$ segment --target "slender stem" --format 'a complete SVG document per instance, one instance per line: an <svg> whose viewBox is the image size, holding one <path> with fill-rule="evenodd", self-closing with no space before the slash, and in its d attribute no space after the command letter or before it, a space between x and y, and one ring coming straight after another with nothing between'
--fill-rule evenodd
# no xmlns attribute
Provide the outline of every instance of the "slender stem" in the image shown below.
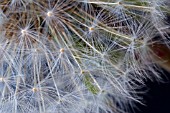
<svg viewBox="0 0 170 113"><path fill-rule="evenodd" d="M122 2L110 2L96 1L85 1L87 2L83 1L80 1L80 2L92 4L101 5L105 5L118 6L118 5L123 6L127 8L131 8L143 10L141 9L147 9L147 11L151 11L153 8L154 7L150 7L137 5L126 4Z"/></svg>

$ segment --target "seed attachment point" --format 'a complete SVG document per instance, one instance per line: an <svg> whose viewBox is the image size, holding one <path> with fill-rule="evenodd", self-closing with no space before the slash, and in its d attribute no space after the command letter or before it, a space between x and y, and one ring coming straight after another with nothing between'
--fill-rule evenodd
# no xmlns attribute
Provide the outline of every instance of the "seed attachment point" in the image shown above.
<svg viewBox="0 0 170 113"><path fill-rule="evenodd" d="M0 82L3 82L4 80L4 78L0 77Z"/></svg>
<svg viewBox="0 0 170 113"><path fill-rule="evenodd" d="M52 11L48 11L47 14L48 17L50 17L54 14L53 13Z"/></svg>
<svg viewBox="0 0 170 113"><path fill-rule="evenodd" d="M89 27L89 31L91 32L94 31L94 27Z"/></svg>
<svg viewBox="0 0 170 113"><path fill-rule="evenodd" d="M61 48L60 51L60 53L64 53L65 49L64 51L64 48Z"/></svg>
<svg viewBox="0 0 170 113"><path fill-rule="evenodd" d="M39 90L37 88L33 87L32 90L33 92L37 92Z"/></svg>
<svg viewBox="0 0 170 113"><path fill-rule="evenodd" d="M23 29L22 31L21 29L21 33L23 36L27 34L27 30Z"/></svg>

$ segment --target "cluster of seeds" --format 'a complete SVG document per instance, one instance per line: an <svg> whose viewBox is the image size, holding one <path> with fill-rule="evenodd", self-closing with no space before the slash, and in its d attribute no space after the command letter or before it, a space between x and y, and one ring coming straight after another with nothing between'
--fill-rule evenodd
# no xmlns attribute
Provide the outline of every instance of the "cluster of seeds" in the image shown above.
<svg viewBox="0 0 170 113"><path fill-rule="evenodd" d="M0 0L0 113L120 113L128 111L130 106L137 102L141 103L137 90L143 86L145 78L156 79L160 78L156 70L154 58L160 56L153 51L154 44L165 44L169 47L169 37L167 33L169 26L165 21L170 12L168 0ZM149 73L153 73L154 76L150 77Z"/></svg>

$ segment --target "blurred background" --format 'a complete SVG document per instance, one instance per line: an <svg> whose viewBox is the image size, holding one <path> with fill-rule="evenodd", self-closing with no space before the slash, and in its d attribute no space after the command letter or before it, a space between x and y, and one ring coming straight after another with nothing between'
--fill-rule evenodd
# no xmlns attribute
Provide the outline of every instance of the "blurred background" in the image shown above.
<svg viewBox="0 0 170 113"><path fill-rule="evenodd" d="M138 109L136 109L135 108L134 113L170 113L170 73L163 69L160 71L162 71L161 75L163 78L163 82L148 81L146 81L147 92L143 95L143 101L145 105L137 104Z"/></svg>
<svg viewBox="0 0 170 113"><path fill-rule="evenodd" d="M170 52L167 51L167 50L160 48L164 54L165 53L167 55L168 63L164 64L159 64L160 66L160 75L162 78L162 82L159 82L147 80L146 83L146 87L142 90L146 90L147 89L146 93L142 95L143 99L143 101L145 105L137 104L138 109L134 109L134 113L170 113ZM169 16L167 22L170 23L170 18ZM167 31L169 35L170 33L170 29Z"/></svg>

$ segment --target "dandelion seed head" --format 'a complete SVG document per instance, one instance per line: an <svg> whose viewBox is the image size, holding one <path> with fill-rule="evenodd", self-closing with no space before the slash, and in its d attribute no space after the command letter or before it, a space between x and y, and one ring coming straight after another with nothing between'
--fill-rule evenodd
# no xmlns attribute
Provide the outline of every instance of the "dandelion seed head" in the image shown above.
<svg viewBox="0 0 170 113"><path fill-rule="evenodd" d="M1 112L29 113L52 113L56 112L63 113L111 113L118 113L125 109L123 106L133 105L133 101L139 102L134 89L138 89L140 86L135 84L137 80L143 84L143 78L151 78L147 72L151 72L157 77L156 71L152 68L151 64L155 65L153 63L149 46L154 43L153 38L160 31L164 28L170 26L165 26L162 16L166 14L168 6L164 4L167 0L141 0L9 0L2 0L0 7L0 26L1 48L0 73L2 74L0 78L0 109ZM152 6L156 8L151 11ZM17 96L17 100L12 98ZM122 106L122 110L118 109ZM7 109L11 106L11 110ZM133 89L134 94L131 93Z"/></svg>

